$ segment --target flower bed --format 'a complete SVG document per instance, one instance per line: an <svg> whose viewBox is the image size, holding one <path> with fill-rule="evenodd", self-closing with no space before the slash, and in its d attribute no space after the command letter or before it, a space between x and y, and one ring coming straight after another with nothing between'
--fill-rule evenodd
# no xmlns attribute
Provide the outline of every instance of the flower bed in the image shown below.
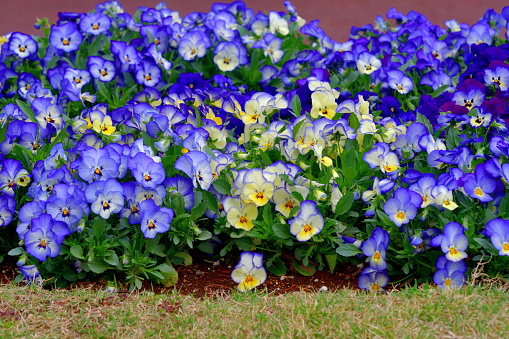
<svg viewBox="0 0 509 339"><path fill-rule="evenodd" d="M334 270L338 261L365 265L358 286L375 291L385 288L391 275L415 278L419 282L433 281L441 287L462 287L470 270L484 260L488 274L507 279L509 244L509 203L506 185L509 180L507 105L509 82L509 46L500 33L509 16L505 8L500 15L490 10L473 27L448 20L446 29L431 24L423 15L413 12L405 16L392 8L386 16L396 22L395 26L378 16L374 26L353 27L347 43L330 40L315 22L306 23L286 1L287 13L256 14L241 2L213 5L210 13L191 13L183 18L160 3L155 9L142 7L132 17L115 1L107 1L88 14L60 13L57 25L38 21L43 37L14 32L2 38L0 77L2 110L0 114L0 259L7 254L19 257L19 281L42 282L44 278L60 287L101 274L110 277L118 273L135 289L146 279L169 286L177 279L173 265L189 263L196 249L215 259L226 256L241 257L231 276L242 292L264 283L267 270L279 276L287 273L283 255L291 254L293 269L308 276L317 270Z"/></svg>

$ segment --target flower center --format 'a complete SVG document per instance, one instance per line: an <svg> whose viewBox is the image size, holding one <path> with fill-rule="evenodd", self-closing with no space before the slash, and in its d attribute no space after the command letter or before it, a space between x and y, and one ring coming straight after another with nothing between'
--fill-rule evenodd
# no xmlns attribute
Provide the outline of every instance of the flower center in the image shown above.
<svg viewBox="0 0 509 339"><path fill-rule="evenodd" d="M475 194L479 196L483 196L483 192L479 187L475 189Z"/></svg>
<svg viewBox="0 0 509 339"><path fill-rule="evenodd" d="M154 229L155 227L154 223L151 221L150 220L148 227L150 229Z"/></svg>
<svg viewBox="0 0 509 339"><path fill-rule="evenodd" d="M64 208L62 212L62 215L65 217L67 217L69 214L68 210L65 208Z"/></svg>
<svg viewBox="0 0 509 339"><path fill-rule="evenodd" d="M291 200L287 202L284 206L286 208L290 210L293 209L294 205L293 207L293 204Z"/></svg>
<svg viewBox="0 0 509 339"><path fill-rule="evenodd" d="M46 243L45 239L43 239L40 244L40 247L46 248Z"/></svg>
<svg viewBox="0 0 509 339"><path fill-rule="evenodd" d="M96 23L95 25L94 23L93 28L95 30L99 29L99 27Z"/></svg>
<svg viewBox="0 0 509 339"><path fill-rule="evenodd" d="M304 233L308 233L312 232L312 227L310 225L306 224L303 229Z"/></svg>
<svg viewBox="0 0 509 339"><path fill-rule="evenodd" d="M62 42L64 46L65 44L66 46L69 45L69 41L66 37L65 40L64 38Z"/></svg>
<svg viewBox="0 0 509 339"><path fill-rule="evenodd" d="M405 219L405 215L403 211L399 211L396 216L396 218L401 219Z"/></svg>
<svg viewBox="0 0 509 339"><path fill-rule="evenodd" d="M22 52L25 52L25 48L26 47L22 46L18 49Z"/></svg>
<svg viewBox="0 0 509 339"><path fill-rule="evenodd" d="M449 251L449 252L451 255L455 255L459 253L458 252L454 247L451 247Z"/></svg>
<svg viewBox="0 0 509 339"><path fill-rule="evenodd" d="M245 279L245 283L248 284L252 283L254 282L254 278L252 277L250 276L252 275L248 275Z"/></svg>
<svg viewBox="0 0 509 339"><path fill-rule="evenodd" d="M381 256L380 252L376 252L373 256L373 259L377 261L381 260Z"/></svg>
<svg viewBox="0 0 509 339"><path fill-rule="evenodd" d="M244 216L241 216L239 220L239 221L241 224L245 224L248 223L247 217L246 219Z"/></svg>
<svg viewBox="0 0 509 339"><path fill-rule="evenodd" d="M503 243L503 247L502 245L504 251L509 251L509 244L507 242Z"/></svg>
<svg viewBox="0 0 509 339"><path fill-rule="evenodd" d="M451 286L451 282L450 278L448 278L444 281L444 285L447 286Z"/></svg>

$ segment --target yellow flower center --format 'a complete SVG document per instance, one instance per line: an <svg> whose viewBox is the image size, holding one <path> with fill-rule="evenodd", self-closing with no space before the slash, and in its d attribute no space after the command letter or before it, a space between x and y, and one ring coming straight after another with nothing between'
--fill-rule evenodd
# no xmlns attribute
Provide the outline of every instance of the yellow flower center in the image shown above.
<svg viewBox="0 0 509 339"><path fill-rule="evenodd" d="M239 221L241 224L245 224L248 223L247 217L246 219L244 216L241 216L239 220Z"/></svg>
<svg viewBox="0 0 509 339"><path fill-rule="evenodd" d="M64 208L62 212L63 217L64 216L68 216L69 214L68 210Z"/></svg>
<svg viewBox="0 0 509 339"><path fill-rule="evenodd" d="M146 181L150 181L151 179L151 177L147 174L145 174L144 178Z"/></svg>
<svg viewBox="0 0 509 339"><path fill-rule="evenodd" d="M397 213L396 218L401 219L405 219L405 215L404 212L401 211Z"/></svg>
<svg viewBox="0 0 509 339"><path fill-rule="evenodd" d="M69 40L66 38L65 38L62 43L64 44L62 45L67 45L65 46L69 45Z"/></svg>
<svg viewBox="0 0 509 339"><path fill-rule="evenodd" d="M106 209L110 208L109 207L108 201L107 203L106 200L103 204L103 208Z"/></svg>
<svg viewBox="0 0 509 339"><path fill-rule="evenodd" d="M40 244L41 247L46 248L46 243L45 239L43 239Z"/></svg>
<svg viewBox="0 0 509 339"><path fill-rule="evenodd" d="M104 70L102 70L101 73L102 76L106 76L107 74L108 73Z"/></svg>
<svg viewBox="0 0 509 339"><path fill-rule="evenodd" d="M230 62L231 61L227 58L225 58L224 61L225 64L229 64Z"/></svg>
<svg viewBox="0 0 509 339"><path fill-rule="evenodd" d="M450 278L449 278L445 280L444 285L447 286L451 286L451 282Z"/></svg>
<svg viewBox="0 0 509 339"><path fill-rule="evenodd" d="M99 168L96 168L94 172L96 175L101 175L101 172Z"/></svg>
<svg viewBox="0 0 509 339"><path fill-rule="evenodd" d="M381 255L380 252L376 252L373 256L373 259L377 261L381 259Z"/></svg>
<svg viewBox="0 0 509 339"><path fill-rule="evenodd" d="M148 73L145 77L146 80L149 81L151 80L150 74L149 76Z"/></svg>
<svg viewBox="0 0 509 339"><path fill-rule="evenodd" d="M371 290L376 291L378 291L380 289L378 285L375 283L371 286Z"/></svg>
<svg viewBox="0 0 509 339"><path fill-rule="evenodd" d="M475 193L477 194L475 195L482 196L483 196L483 192L480 188L476 188Z"/></svg>
<svg viewBox="0 0 509 339"><path fill-rule="evenodd" d="M507 242L503 244L503 250L505 251L509 251L509 245Z"/></svg>
<svg viewBox="0 0 509 339"><path fill-rule="evenodd" d="M263 200L264 198L264 193L260 192L258 192L255 197L255 199L258 199Z"/></svg>
<svg viewBox="0 0 509 339"><path fill-rule="evenodd" d="M449 252L451 255L455 255L459 253L458 252L454 247L451 247L449 251Z"/></svg>
<svg viewBox="0 0 509 339"><path fill-rule="evenodd" d="M21 52L25 52L25 47L23 46L21 46L20 49Z"/></svg>
<svg viewBox="0 0 509 339"><path fill-rule="evenodd" d="M287 202L284 206L286 209L292 210L294 206L291 200Z"/></svg>
<svg viewBox="0 0 509 339"><path fill-rule="evenodd" d="M254 278L249 275L245 278L245 284L249 284L254 282Z"/></svg>
<svg viewBox="0 0 509 339"><path fill-rule="evenodd" d="M151 221L150 220L148 227L150 229L154 229L155 227L154 223Z"/></svg>
<svg viewBox="0 0 509 339"><path fill-rule="evenodd" d="M312 227L310 225L306 224L303 229L304 233L308 233L312 232Z"/></svg>

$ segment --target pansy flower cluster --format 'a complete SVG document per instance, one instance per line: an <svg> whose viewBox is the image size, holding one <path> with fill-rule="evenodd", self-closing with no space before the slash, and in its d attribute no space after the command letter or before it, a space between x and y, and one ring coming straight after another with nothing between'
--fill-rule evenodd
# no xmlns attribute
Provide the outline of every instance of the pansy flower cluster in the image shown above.
<svg viewBox="0 0 509 339"><path fill-rule="evenodd" d="M88 13L60 13L57 24L39 21L42 37L13 32L3 37L0 54L0 230L16 243L2 240L0 250L19 257L18 265L26 281L40 283L46 274L74 281L92 273L125 272L130 285L139 287L144 278L169 285L174 264L187 263L196 249L216 258L239 252L241 259L231 275L242 292L264 283L267 272L284 275L289 264L304 275L326 267L332 272L339 260L363 265L359 287L378 292L387 286L389 277L400 272L445 287L462 287L474 263L491 254L490 274L507 274L509 201L506 194L509 175L508 93L509 89L509 44L501 32L508 26L509 6L499 14L490 10L473 26L447 21L445 29L432 24L420 13L401 14L392 8L386 15L396 26L377 16L376 23L352 28L349 39L341 44L328 37L316 21L306 22L286 0L286 12L256 13L240 1L214 4L209 13L192 13L182 17L161 3L154 8L140 7L134 15L127 14L117 1L105 1Z"/></svg>

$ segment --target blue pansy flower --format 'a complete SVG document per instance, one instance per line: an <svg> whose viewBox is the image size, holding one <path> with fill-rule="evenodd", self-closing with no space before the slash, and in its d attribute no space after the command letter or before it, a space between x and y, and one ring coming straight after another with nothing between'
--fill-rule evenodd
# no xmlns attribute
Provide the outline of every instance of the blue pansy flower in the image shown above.
<svg viewBox="0 0 509 339"><path fill-rule="evenodd" d="M388 247L389 243L389 235L387 231L380 227L376 227L373 231L369 239L365 241L362 250L364 254L370 258L370 267L378 271L386 269L387 265L385 260L386 256L386 251Z"/></svg>
<svg viewBox="0 0 509 339"><path fill-rule="evenodd" d="M82 32L87 33L94 35L98 35L109 30L111 26L111 20L108 16L98 12L96 13L90 13L81 17L80 20L79 25Z"/></svg>
<svg viewBox="0 0 509 339"><path fill-rule="evenodd" d="M49 41L52 46L57 49L62 50L67 53L72 52L78 50L81 44L83 39L82 35L74 22L68 22L62 25L55 25L51 26L51 32L49 37Z"/></svg>
<svg viewBox="0 0 509 339"><path fill-rule="evenodd" d="M24 242L27 252L40 261L45 261L47 257L56 257L59 253L65 236L70 234L67 225L63 222L54 220L49 214L43 213L39 217L32 219L31 224L32 225L31 230L25 233Z"/></svg>
<svg viewBox="0 0 509 339"><path fill-rule="evenodd" d="M123 186L113 178L105 181L94 182L87 186L85 193L87 201L91 204L91 210L96 214L101 216L102 218L107 219L113 214L120 212L124 206Z"/></svg>
<svg viewBox="0 0 509 339"><path fill-rule="evenodd" d="M14 53L19 57L23 59L27 58L33 55L37 55L38 47L37 42L28 35L18 32L16 32L11 34L9 41L9 47L10 51Z"/></svg>
<svg viewBox="0 0 509 339"><path fill-rule="evenodd" d="M157 206L151 198L140 203L140 207L141 211L140 215L141 219L141 230L146 238L155 238L157 233L165 233L169 228L174 215L174 213L172 209Z"/></svg>
<svg viewBox="0 0 509 339"><path fill-rule="evenodd" d="M87 60L87 67L91 74L93 78L97 79L103 82L109 82L114 78L116 74L116 70L115 65L112 61L106 60L100 57L96 56L90 56Z"/></svg>
<svg viewBox="0 0 509 339"><path fill-rule="evenodd" d="M379 292L383 292L389 281L389 279L386 270L379 271L369 267L364 269L359 277L358 284L359 288L368 291Z"/></svg>
<svg viewBox="0 0 509 339"><path fill-rule="evenodd" d="M203 189L207 190L212 183L213 178L212 171L208 157L205 153L198 151L192 151L185 154L178 159L175 164L175 168L184 172L193 180L193 184L196 189L199 185Z"/></svg>
<svg viewBox="0 0 509 339"><path fill-rule="evenodd" d="M6 226L8 225L12 222L14 215L16 211L16 200L13 198L9 196L5 195L0 195L0 227Z"/></svg>
<svg viewBox="0 0 509 339"><path fill-rule="evenodd" d="M453 261L447 260L446 256L440 256L436 262L436 266L437 270L434 275L433 280L435 284L442 288L450 287L454 288L458 288L462 287L465 283L465 273L467 267L465 261L459 261L455 262Z"/></svg>

